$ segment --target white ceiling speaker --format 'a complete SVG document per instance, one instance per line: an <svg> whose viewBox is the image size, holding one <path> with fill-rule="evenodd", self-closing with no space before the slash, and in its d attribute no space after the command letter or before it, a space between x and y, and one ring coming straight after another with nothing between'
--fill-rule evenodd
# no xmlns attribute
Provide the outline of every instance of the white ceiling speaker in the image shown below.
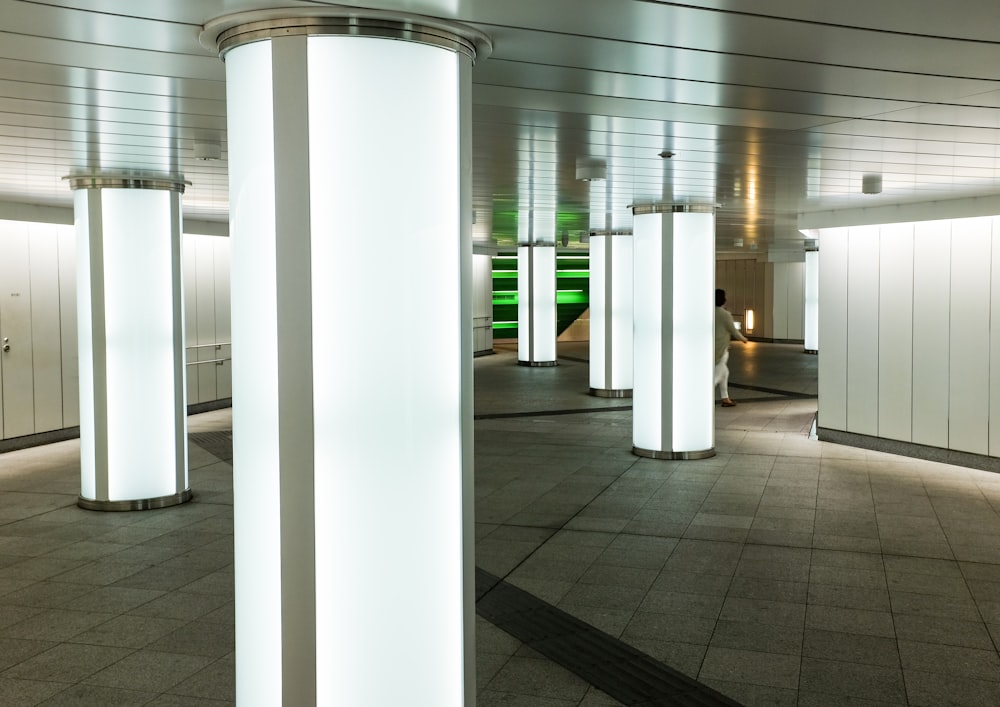
<svg viewBox="0 0 1000 707"><path fill-rule="evenodd" d="M576 165L576 179L580 181L598 181L606 179L607 170L605 161L591 158L578 158Z"/></svg>
<svg viewBox="0 0 1000 707"><path fill-rule="evenodd" d="M221 157L221 145L217 142L194 142L194 155L196 159L207 161L208 160L219 160Z"/></svg>
<svg viewBox="0 0 1000 707"><path fill-rule="evenodd" d="M878 194L882 192L882 174L864 174L862 180L862 194Z"/></svg>

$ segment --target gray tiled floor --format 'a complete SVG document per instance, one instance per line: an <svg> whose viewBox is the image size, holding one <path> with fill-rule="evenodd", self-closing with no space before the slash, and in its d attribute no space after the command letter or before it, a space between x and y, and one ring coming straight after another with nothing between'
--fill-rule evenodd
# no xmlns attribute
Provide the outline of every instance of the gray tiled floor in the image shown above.
<svg viewBox="0 0 1000 707"><path fill-rule="evenodd" d="M807 435L814 415L815 359L793 346L759 345L733 348L731 393L740 406L716 410L716 457L682 462L641 459L631 455L631 411L610 409L629 403L587 396L586 344L560 344L560 367L518 368L512 348L498 344L498 355L476 359L476 465L477 565L748 705L1000 704L1000 475L812 441ZM191 446L192 504L146 513L102 514L76 509L78 443L62 443L0 455L0 705L224 705L233 703L232 523L231 466L195 444ZM607 707L620 704L480 618L477 624L479 705ZM226 430L232 422L228 410L191 417L191 432ZM489 416L583 409L575 414Z"/></svg>

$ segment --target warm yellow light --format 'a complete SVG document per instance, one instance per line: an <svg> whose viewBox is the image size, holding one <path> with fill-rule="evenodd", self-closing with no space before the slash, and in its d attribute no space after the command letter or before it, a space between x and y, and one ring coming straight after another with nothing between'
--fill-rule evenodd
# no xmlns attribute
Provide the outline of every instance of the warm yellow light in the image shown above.
<svg viewBox="0 0 1000 707"><path fill-rule="evenodd" d="M745 327L747 332L751 332L754 328L754 311L751 309L747 309L745 313Z"/></svg>

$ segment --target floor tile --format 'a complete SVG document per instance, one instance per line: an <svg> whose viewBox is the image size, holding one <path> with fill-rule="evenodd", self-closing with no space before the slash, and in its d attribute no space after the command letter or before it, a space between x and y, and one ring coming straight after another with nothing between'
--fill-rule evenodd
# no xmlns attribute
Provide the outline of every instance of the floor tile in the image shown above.
<svg viewBox="0 0 1000 707"><path fill-rule="evenodd" d="M546 660L541 659L513 657L505 664L487 686L487 690L522 695L528 695L538 698L567 698L574 699L578 702L583 699L589 687L583 680Z"/></svg>
<svg viewBox="0 0 1000 707"><path fill-rule="evenodd" d="M99 685L146 691L163 692L200 671L213 661L209 658L145 650L141 650L130 654L116 663L90 676L83 682L93 685Z"/></svg>
<svg viewBox="0 0 1000 707"><path fill-rule="evenodd" d="M843 698L855 698L901 704L907 703L902 671L898 668L804 657L801 666L800 690L828 695L831 704L840 704Z"/></svg>
<svg viewBox="0 0 1000 707"><path fill-rule="evenodd" d="M987 650L906 640L898 640L902 665L905 670L939 673L955 676L964 676L977 679L1000 681L1000 659L995 648Z"/></svg>
<svg viewBox="0 0 1000 707"><path fill-rule="evenodd" d="M743 683L773 687L794 689L798 687L800 660L798 656L767 653L709 646L699 675L700 680L721 680L729 682Z"/></svg>
<svg viewBox="0 0 1000 707"><path fill-rule="evenodd" d="M35 614L24 620L6 627L0 631L0 637L51 641L65 641L112 618L113 614L87 611L56 609L47 609Z"/></svg>
<svg viewBox="0 0 1000 707"><path fill-rule="evenodd" d="M886 611L875 611L816 605L810 605L806 613L806 628L838 632L842 632L891 638L895 637L892 614Z"/></svg>
<svg viewBox="0 0 1000 707"><path fill-rule="evenodd" d="M897 668L901 667L896 641L890 638L806 628L802 643L802 655L811 658Z"/></svg>
<svg viewBox="0 0 1000 707"><path fill-rule="evenodd" d="M80 681L129 655L131 649L65 643L61 643L10 668L3 673L4 677L18 679L72 683Z"/></svg>
<svg viewBox="0 0 1000 707"><path fill-rule="evenodd" d="M932 673L906 669L904 675L909 704L922 707L938 707L942 705L966 705L980 707L991 707L1000 703L1000 682L992 680L983 680L957 675L949 675L938 672Z"/></svg>
<svg viewBox="0 0 1000 707"><path fill-rule="evenodd" d="M157 697L157 693L149 692L141 692L117 688L76 684L39 703L39 707L79 707L83 705L99 705L103 707L136 707L147 705Z"/></svg>
<svg viewBox="0 0 1000 707"><path fill-rule="evenodd" d="M803 631L779 625L727 620L720 620L717 624L710 643L712 647L794 655L800 655L803 647Z"/></svg>

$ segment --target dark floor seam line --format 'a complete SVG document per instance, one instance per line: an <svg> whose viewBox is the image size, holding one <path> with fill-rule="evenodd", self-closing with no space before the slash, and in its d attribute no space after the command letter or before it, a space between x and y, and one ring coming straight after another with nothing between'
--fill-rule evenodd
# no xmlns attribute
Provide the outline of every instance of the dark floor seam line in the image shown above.
<svg viewBox="0 0 1000 707"><path fill-rule="evenodd" d="M477 567L476 572L477 614L539 653L629 707L692 704L714 706L739 707L738 703L707 686L654 659L647 654Z"/></svg>
<svg viewBox="0 0 1000 707"><path fill-rule="evenodd" d="M733 388L749 390L760 392L769 393L778 396L797 399L818 399L818 395L784 390L752 385L735 383L730 381L728 385Z"/></svg>
<svg viewBox="0 0 1000 707"><path fill-rule="evenodd" d="M626 406L598 407L593 408L567 409L516 412L504 413L500 413L478 414L473 416L474 420L502 419L513 418L562 415L591 413L600 412L611 412L632 411L632 405Z"/></svg>

